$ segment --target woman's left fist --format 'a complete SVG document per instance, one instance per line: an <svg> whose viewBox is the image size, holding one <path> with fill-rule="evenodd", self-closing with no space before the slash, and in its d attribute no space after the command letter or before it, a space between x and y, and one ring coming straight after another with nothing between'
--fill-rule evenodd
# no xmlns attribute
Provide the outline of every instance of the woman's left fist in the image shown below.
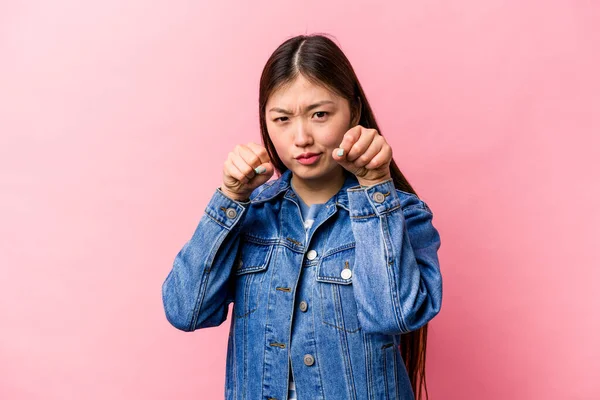
<svg viewBox="0 0 600 400"><path fill-rule="evenodd" d="M376 129L369 129L365 128L360 125L356 125L347 131L344 135L341 144L333 152L333 157L341 166L355 175L361 185L368 186L384 181L391 178L390 165L392 158L392 149L383 137L378 133ZM342 152L341 156L338 152Z"/></svg>

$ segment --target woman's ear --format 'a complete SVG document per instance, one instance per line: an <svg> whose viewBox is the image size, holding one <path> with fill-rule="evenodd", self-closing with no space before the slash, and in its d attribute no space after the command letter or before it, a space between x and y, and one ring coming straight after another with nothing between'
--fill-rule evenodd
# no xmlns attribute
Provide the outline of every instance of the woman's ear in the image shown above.
<svg viewBox="0 0 600 400"><path fill-rule="evenodd" d="M361 116L362 105L360 97L357 97L356 100L352 106L351 114L352 116L351 127L357 126L360 120Z"/></svg>

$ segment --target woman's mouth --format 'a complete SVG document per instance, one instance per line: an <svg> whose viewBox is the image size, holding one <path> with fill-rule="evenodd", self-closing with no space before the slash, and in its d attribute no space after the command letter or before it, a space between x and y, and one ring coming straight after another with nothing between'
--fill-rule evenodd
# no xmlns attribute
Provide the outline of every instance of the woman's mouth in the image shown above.
<svg viewBox="0 0 600 400"><path fill-rule="evenodd" d="M305 165L310 165L316 163L319 159L321 157L322 153L320 153L307 157L301 157L297 158L297 161L302 164Z"/></svg>

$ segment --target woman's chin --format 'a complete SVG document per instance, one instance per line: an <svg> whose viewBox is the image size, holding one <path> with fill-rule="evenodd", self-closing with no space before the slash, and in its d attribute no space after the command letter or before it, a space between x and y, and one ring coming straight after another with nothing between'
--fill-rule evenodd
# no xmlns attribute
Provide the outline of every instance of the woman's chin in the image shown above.
<svg viewBox="0 0 600 400"><path fill-rule="evenodd" d="M311 180L328 179L337 175L337 172L335 167L328 169L321 165L308 167L298 164L291 168L292 172L296 177L296 179ZM340 165L339 168L343 168Z"/></svg>

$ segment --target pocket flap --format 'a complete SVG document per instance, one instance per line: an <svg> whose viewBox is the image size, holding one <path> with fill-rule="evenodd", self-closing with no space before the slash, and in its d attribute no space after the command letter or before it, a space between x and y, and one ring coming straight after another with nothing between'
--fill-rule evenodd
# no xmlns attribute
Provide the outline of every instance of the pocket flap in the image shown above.
<svg viewBox="0 0 600 400"><path fill-rule="evenodd" d="M260 244L247 241L243 241L240 245L239 253L236 259L234 267L235 274L238 275L266 270L267 268L274 245L270 244Z"/></svg>
<svg viewBox="0 0 600 400"><path fill-rule="evenodd" d="M353 269L355 257L355 246L348 247L344 245L342 250L334 250L333 253L326 255L322 257L318 266L316 280L322 282L334 283L347 285L352 283ZM350 273L346 272L342 273L345 269L349 269Z"/></svg>

